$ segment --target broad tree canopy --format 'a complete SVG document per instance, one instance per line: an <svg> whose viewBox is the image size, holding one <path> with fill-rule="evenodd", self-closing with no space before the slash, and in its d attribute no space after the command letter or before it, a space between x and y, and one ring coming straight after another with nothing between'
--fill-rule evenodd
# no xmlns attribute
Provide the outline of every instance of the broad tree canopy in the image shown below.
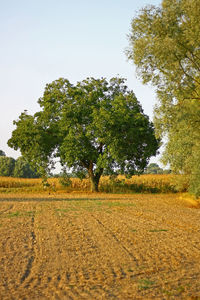
<svg viewBox="0 0 200 300"><path fill-rule="evenodd" d="M41 110L33 116L28 115L27 112L23 112L20 116L18 120L14 122L16 128L13 132L8 144L15 149L20 149L23 156L27 158L33 164L42 170L46 169L52 161L54 157L59 157L62 165L72 169L78 173L87 170L89 176L91 180L92 190L98 190L98 186L99 180L104 171L108 173L114 172L118 173L129 174L141 173L148 163L149 159L152 155L156 155L159 143L154 134L154 128L148 117L144 114L141 106L134 95L133 91L129 91L123 78L112 78L109 82L104 78L99 79L89 78L73 85L66 79L61 78L51 83L46 85L43 97L38 100Z"/></svg>

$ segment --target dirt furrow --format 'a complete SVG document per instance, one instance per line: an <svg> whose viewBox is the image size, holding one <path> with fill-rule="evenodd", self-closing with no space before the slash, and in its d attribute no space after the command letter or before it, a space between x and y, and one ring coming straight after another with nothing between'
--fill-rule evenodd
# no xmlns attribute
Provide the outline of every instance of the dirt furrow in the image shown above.
<svg viewBox="0 0 200 300"><path fill-rule="evenodd" d="M149 198L147 194L142 201L138 198L120 200L120 195L114 200L94 201L79 200L55 201L24 201L0 203L0 256L0 272L2 276L0 284L0 299L5 300L32 299L51 300L108 299L198 299L200 295L200 267L199 263L200 257L200 215L198 210L172 205L168 196L162 196L163 205L160 204L158 196Z"/></svg>
<svg viewBox="0 0 200 300"><path fill-rule="evenodd" d="M24 210L22 214L22 207L19 205L11 204L1 217L1 247L0 245L1 262L0 266L1 280L0 286L1 296L6 299L15 299L15 293L16 289L18 289L22 282L23 274L26 274L27 264L29 264L30 255L31 247L30 242L31 224L31 220L29 216L24 217ZM4 287L4 291L1 291L1 283Z"/></svg>
<svg viewBox="0 0 200 300"><path fill-rule="evenodd" d="M105 231L105 232L109 232L109 233L112 237L118 244L118 246L119 244L121 248L122 247L125 251L133 260L136 264L137 266L137 261L133 254L124 246L113 232L114 231L112 231L101 222L98 218L91 214L91 215L98 223L99 224L102 226ZM114 271L113 273L112 271L113 275L115 275Z"/></svg>
<svg viewBox="0 0 200 300"><path fill-rule="evenodd" d="M34 222L35 216L32 216L31 221L31 223L32 229L30 234L31 242L30 256L29 256L25 271L21 278L20 283L22 284L28 277L31 272L32 266L35 258L34 255L34 247L36 240L36 238L34 230Z"/></svg>
<svg viewBox="0 0 200 300"><path fill-rule="evenodd" d="M6 212L10 211L13 207L13 205L9 205L8 207L2 209L2 207L0 208L1 210L0 211L0 215L4 214Z"/></svg>

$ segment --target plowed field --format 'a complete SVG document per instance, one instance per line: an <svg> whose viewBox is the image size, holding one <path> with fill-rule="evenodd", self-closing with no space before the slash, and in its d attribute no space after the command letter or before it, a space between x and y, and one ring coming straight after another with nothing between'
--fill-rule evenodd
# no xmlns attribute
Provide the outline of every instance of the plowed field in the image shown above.
<svg viewBox="0 0 200 300"><path fill-rule="evenodd" d="M152 299L200 299L200 210L179 199L177 195L112 195L108 196L104 194L79 196L71 194L65 199L0 199L0 299L21 299L25 300L44 299Z"/></svg>

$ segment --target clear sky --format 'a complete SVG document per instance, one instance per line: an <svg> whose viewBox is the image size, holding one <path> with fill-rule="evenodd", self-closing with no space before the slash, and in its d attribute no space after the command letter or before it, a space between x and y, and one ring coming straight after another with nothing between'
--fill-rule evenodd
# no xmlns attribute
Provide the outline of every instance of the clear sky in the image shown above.
<svg viewBox="0 0 200 300"><path fill-rule="evenodd" d="M68 78L73 84L90 76L97 78L104 77L108 79L118 75L127 78L128 87L134 91L145 112L151 119L156 97L151 87L144 86L136 79L134 66L126 58L125 51L129 44L127 36L130 32L131 22L137 11L147 4L159 5L161 1L157 0L34 0L30 1L24 0L0 0L0 99L1 103L0 114L0 148L9 156L16 158L21 154L7 147L7 142L14 128L13 123L25 109L31 114L35 113L39 108L37 101L42 95L46 84L61 77Z"/></svg>

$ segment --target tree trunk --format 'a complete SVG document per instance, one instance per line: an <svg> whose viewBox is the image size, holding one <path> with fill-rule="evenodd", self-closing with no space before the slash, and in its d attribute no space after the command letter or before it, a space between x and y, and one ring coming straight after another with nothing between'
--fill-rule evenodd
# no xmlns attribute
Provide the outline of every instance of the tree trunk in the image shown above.
<svg viewBox="0 0 200 300"><path fill-rule="evenodd" d="M94 192L98 192L98 190L99 178L96 178L96 176L92 176L94 177L90 177L91 187L91 191Z"/></svg>
<svg viewBox="0 0 200 300"><path fill-rule="evenodd" d="M88 172L91 184L91 191L94 192L98 192L98 187L100 178L103 172L103 169L101 169L97 172L99 173L94 174L93 169L93 164L94 163L90 162L90 165L88 169Z"/></svg>

